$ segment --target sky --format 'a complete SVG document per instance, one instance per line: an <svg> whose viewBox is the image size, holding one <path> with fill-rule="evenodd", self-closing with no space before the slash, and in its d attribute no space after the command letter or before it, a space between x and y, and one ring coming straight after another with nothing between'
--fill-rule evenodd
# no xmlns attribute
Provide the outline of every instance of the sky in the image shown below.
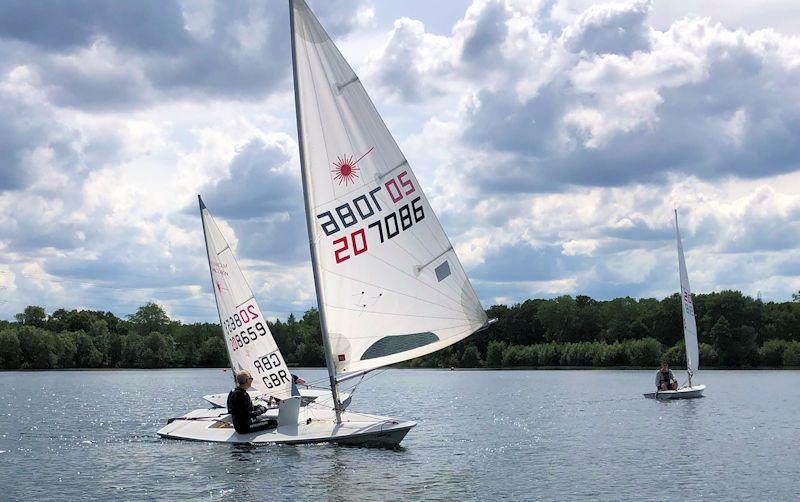
<svg viewBox="0 0 800 502"><path fill-rule="evenodd" d="M782 302L800 289L800 6L794 0L632 0L609 2L582 0L456 0L447 2L372 0L308 1L359 76L414 170L457 251L484 306L565 295L664 297L679 289L672 209L678 209L692 290L700 293L730 289ZM29 304L55 308L107 310L124 317L149 300L160 303L171 317L187 322L217 321L196 200L199 192L231 243L264 311L280 319L315 305L299 173L286 1L8 1L0 2L0 319L10 319Z"/></svg>

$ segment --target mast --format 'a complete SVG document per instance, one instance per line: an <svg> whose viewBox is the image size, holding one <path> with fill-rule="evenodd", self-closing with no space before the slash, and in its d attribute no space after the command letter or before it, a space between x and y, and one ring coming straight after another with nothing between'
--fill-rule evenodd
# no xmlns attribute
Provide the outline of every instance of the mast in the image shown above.
<svg viewBox="0 0 800 502"><path fill-rule="evenodd" d="M206 207L202 200L200 194L198 194L198 198L200 211L201 221L204 237L204 241L212 286L212 292L213 290L214 279L209 256L208 241L205 220L203 211ZM223 321L221 315L221 311L219 307L219 301L217 298L216 294L214 294L215 303L217 308L218 316L220 320L220 327L222 330ZM236 384L236 372L232 361L229 356L229 363L231 364L232 376ZM223 330L223 341L227 344L224 338L225 335Z"/></svg>
<svg viewBox="0 0 800 502"><path fill-rule="evenodd" d="M335 374L335 367L329 342L323 292L319 275L317 251L314 239L314 223L311 217L313 213L309 198L308 181L308 176L305 164L305 150L303 138L300 108L301 104L299 95L297 63L297 50L295 38L294 0L289 0L291 48L297 131L301 169L301 175L308 234L312 264L312 268L318 305L319 317L326 362L336 418L336 423L341 423L341 406L338 385Z"/></svg>
<svg viewBox="0 0 800 502"><path fill-rule="evenodd" d="M689 387L692 387L692 375L689 350L689 345L686 341L687 323L686 300L684 297L684 286L683 282L685 271L685 258L683 252L682 242L679 229L677 208L674 208L676 235L677 245L679 257L679 270L681 293L681 302L683 326L685 342L685 353L687 364L686 372L687 371ZM688 276L687 278L687 290L688 288Z"/></svg>

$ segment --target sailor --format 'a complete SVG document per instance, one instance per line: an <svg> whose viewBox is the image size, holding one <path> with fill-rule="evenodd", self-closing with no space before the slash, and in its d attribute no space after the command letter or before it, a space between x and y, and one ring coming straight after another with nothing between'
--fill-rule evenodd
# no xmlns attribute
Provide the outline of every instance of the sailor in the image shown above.
<svg viewBox="0 0 800 502"><path fill-rule="evenodd" d="M657 391L677 390L678 384L666 361L662 361L659 369L656 374L655 380Z"/></svg>
<svg viewBox="0 0 800 502"><path fill-rule="evenodd" d="M257 418L268 410L262 405L253 405L247 390L251 385L253 380L252 376L246 371L241 371L236 376L237 387L230 391L227 400L227 404L228 412L231 414L234 427L237 433L244 434L268 428L275 425L275 420L260 420Z"/></svg>

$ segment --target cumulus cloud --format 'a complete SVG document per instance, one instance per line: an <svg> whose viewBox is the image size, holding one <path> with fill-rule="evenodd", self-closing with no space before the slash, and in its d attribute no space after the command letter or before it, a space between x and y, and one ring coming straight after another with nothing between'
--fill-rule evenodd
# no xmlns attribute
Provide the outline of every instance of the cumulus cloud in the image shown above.
<svg viewBox="0 0 800 502"><path fill-rule="evenodd" d="M204 200L214 215L225 218L238 237L239 245L236 251L239 257L282 263L309 260L306 236L306 222L299 174L294 163L290 163L297 144L287 138L278 138L269 146L259 139L254 139L241 148L230 164L229 177L212 183L209 189L200 189L205 193Z"/></svg>
<svg viewBox="0 0 800 502"><path fill-rule="evenodd" d="M438 51L442 64L427 63L436 79L460 83L465 97L459 114L451 119L462 125L464 143L479 151L494 150L500 160L491 171L482 163L476 173L488 187L499 192L561 190L568 185L618 186L633 182L663 182L670 173L692 174L708 180L732 175L753 178L794 171L800 154L791 138L797 134L798 111L784 104L797 101L798 58L800 51L798 39L767 30L751 33L727 28L708 19L686 19L674 22L666 31L655 30L646 23L651 3L639 0L592 5L556 36L537 29L541 20L512 2L476 2L454 30L449 46L462 49L457 62L446 49ZM431 46L419 29L402 39L402 47ZM413 83L419 90L429 75L416 65ZM480 54L491 54L480 63L482 77L472 76L472 65ZM393 51L392 39L383 53ZM448 41L438 40L437 45L448 46ZM400 92L411 99L415 93Z"/></svg>
<svg viewBox="0 0 800 502"><path fill-rule="evenodd" d="M713 18L680 17L654 25L649 1L596 2L475 0L446 34L433 34L409 12L401 19L380 19L370 2L310 2L335 40L361 59L356 67L416 173L485 304L570 293L599 297L668 295L678 289L672 209L679 209L692 286L699 291L731 287L781 300L800 287L800 205L798 80L800 39L771 30L751 31L730 28ZM163 302L171 314L186 320L215 319L195 199L200 192L239 256L249 281L268 312L283 317L314 305L296 149L286 5L258 2L139 2L133 5L88 1L64 4L7 1L0 6L0 240L0 314L7 319L27 304L108 309L124 315L149 299Z"/></svg>
<svg viewBox="0 0 800 502"><path fill-rule="evenodd" d="M644 23L650 10L651 0L637 0L633 2L621 3L608 3L591 6L583 12L575 22L565 28L562 33L563 43L570 51L575 52L585 51L598 54L609 53L629 55L636 51L650 48L649 29Z"/></svg>

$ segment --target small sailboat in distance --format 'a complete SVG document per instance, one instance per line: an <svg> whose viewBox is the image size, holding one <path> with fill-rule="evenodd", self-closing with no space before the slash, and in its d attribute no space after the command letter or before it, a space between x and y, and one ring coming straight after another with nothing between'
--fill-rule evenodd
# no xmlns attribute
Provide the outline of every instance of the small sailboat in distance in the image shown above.
<svg viewBox="0 0 800 502"><path fill-rule="evenodd" d="M382 367L425 355L452 345L491 324L451 244L408 163L355 74L304 1L290 0L293 74L303 190L313 272L332 406L326 407L318 399L299 410L294 397L281 401L275 428L239 436L215 410L198 410L177 419L158 433L168 437L210 441L264 443L306 443L321 442L389 446L398 444L416 422L347 411L338 385Z"/></svg>
<svg viewBox="0 0 800 502"><path fill-rule="evenodd" d="M677 210L674 210L680 281L683 327L686 355L688 381L686 385L676 390L657 391L652 393L646 393L644 397L662 399L681 399L701 397L706 385L693 385L692 379L699 367L699 350L697 336L697 330L692 296L689 283L681 237L678 224Z"/></svg>

